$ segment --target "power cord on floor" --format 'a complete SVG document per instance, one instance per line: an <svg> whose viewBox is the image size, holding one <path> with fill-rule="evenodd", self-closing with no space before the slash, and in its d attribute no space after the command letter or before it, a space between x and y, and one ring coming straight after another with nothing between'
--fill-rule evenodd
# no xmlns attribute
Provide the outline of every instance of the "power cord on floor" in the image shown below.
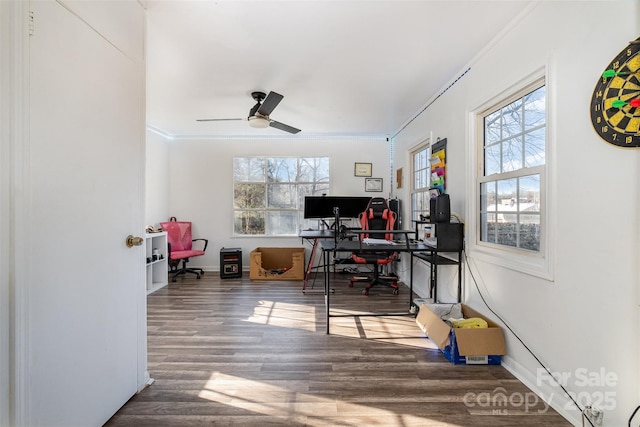
<svg viewBox="0 0 640 427"><path fill-rule="evenodd" d="M557 381L550 371L520 337L519 337L502 317L492 309L485 299L480 289L477 281L471 269L467 255L466 250L463 250L465 261L465 263L480 297L485 305L493 315L497 317L511 333L523 346L540 365L569 398L580 412L583 416L583 426L584 424L584 412L585 408L581 408L579 404L560 382ZM587 418L592 427L595 427L588 417Z"/></svg>

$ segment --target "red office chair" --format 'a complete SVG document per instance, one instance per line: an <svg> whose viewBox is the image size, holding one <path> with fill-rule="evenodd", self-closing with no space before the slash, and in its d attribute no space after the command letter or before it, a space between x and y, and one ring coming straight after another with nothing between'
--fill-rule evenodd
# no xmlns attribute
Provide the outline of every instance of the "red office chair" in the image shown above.
<svg viewBox="0 0 640 427"><path fill-rule="evenodd" d="M363 230L370 230L370 233L364 233L360 234L360 239L370 238L379 239L392 240L392 234L384 231L393 230L397 215L390 209L386 199L378 197L374 197L370 201L365 211L358 215ZM369 289L374 286L380 284L392 287L394 296L399 293L398 284L398 278L394 276L381 276L379 270L382 265L387 265L393 261L397 256L397 252L384 251L376 252L362 251L352 253L352 259L359 264L367 264L373 266L373 274L365 276L356 276L351 279L349 286L353 287L354 283L363 281L368 283L363 292L365 295L369 295Z"/></svg>
<svg viewBox="0 0 640 427"><path fill-rule="evenodd" d="M164 222L160 223L163 230L167 232L167 236L169 255L170 274L172 274L172 282L176 282L177 276L189 273L196 274L197 280L205 272L199 268L187 268L186 264L191 257L200 256L204 255L208 244L208 239L192 239L192 223L184 221L177 221L175 217L171 217L169 222ZM192 243L197 241L204 241L204 248L201 250L193 249ZM182 267L178 268L181 260L182 262Z"/></svg>

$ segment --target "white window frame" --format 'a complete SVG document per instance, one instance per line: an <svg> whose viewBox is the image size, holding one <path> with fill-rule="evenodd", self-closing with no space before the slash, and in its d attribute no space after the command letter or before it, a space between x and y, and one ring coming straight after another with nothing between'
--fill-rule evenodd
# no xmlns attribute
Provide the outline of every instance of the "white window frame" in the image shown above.
<svg viewBox="0 0 640 427"><path fill-rule="evenodd" d="M232 237L246 237L253 238L258 237L263 238L273 238L297 236L301 229L308 226L308 220L303 219L304 207L304 199L298 191L296 208L279 208L266 206L258 208L235 208L235 191L232 191L232 204L233 208L232 233ZM297 219L295 232L288 234L271 233L259 234L246 234L236 233L235 228L235 211L253 211L265 213L265 222L267 214L271 212L287 212L291 213L295 212ZM262 160L267 162L271 159L295 159L298 164L301 159L318 158L326 159L330 166L330 157L326 156L235 156L233 160L234 164L232 168L233 178L232 180L234 189L237 183L264 185L266 194L270 185L293 185L297 187L312 184L312 182L300 181L293 181L281 183L267 181L266 172L263 180L253 181L236 181L235 176L235 159L251 159ZM330 186L331 179L330 172L331 170L329 166L329 175L326 181L317 181L327 185L327 193ZM265 223L265 232L267 226Z"/></svg>
<svg viewBox="0 0 640 427"><path fill-rule="evenodd" d="M468 177L467 187L469 196L466 215L468 219L467 223L468 239L465 249L471 258L551 281L554 280L554 243L550 236L555 236L554 229L555 206L553 191L555 155L554 147L555 135L553 118L555 109L555 93L553 81L550 77L548 68L542 67L502 92L487 99L468 111L468 126L469 142L467 152L468 170L473 171ZM484 137L483 122L486 111L490 109L517 99L542 85L546 86L546 111L545 164L534 172L540 172L541 207L540 212L540 251L535 252L480 241L480 182L484 172L483 143Z"/></svg>
<svg viewBox="0 0 640 427"><path fill-rule="evenodd" d="M430 137L429 139L424 140L409 150L410 174L410 204L411 220L419 220L420 211L415 208L413 202L415 193L425 193L424 196L428 201L430 185L430 178L429 174L430 168L431 148ZM416 173L415 164L415 155L420 152L427 150L427 163L426 167L427 171L427 183L426 187L416 188L415 183L415 177ZM428 203L421 212L426 215L429 208Z"/></svg>

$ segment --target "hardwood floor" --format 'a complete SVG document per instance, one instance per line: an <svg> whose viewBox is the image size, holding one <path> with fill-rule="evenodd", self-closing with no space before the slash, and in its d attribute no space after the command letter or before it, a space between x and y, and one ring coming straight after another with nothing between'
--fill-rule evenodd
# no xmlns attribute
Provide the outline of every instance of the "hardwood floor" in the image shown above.
<svg viewBox="0 0 640 427"><path fill-rule="evenodd" d="M218 273L208 272L199 280L184 278L148 296L148 348L149 372L156 382L136 395L112 417L107 426L286 426L571 426L568 422L539 399L535 405L524 406L523 399L533 402L537 397L501 366L457 366L450 364L418 327L413 316L391 317L343 317L331 319L331 335L325 335L325 307L323 293L301 293L301 282L249 281L247 272L242 279L220 279ZM338 275L332 285L337 291L332 297L332 313L366 311L388 312L408 308L408 288L401 287L400 295L394 297L389 288L375 287L368 297L347 286L347 277ZM316 291L322 286L316 281Z"/></svg>

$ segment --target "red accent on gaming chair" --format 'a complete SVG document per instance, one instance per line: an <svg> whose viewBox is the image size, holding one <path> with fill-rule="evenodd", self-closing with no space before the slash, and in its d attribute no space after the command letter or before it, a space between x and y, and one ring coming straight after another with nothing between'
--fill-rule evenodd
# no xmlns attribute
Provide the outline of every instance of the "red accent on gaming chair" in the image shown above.
<svg viewBox="0 0 640 427"><path fill-rule="evenodd" d="M363 230L371 230L371 233L364 233L360 234L360 239L371 238L378 239L393 240L392 234L383 232L387 230L393 230L397 214L391 210L386 199L378 197L374 197L370 201L365 211L358 216ZM382 284L393 288L393 294L398 295L398 278L394 276L381 276L379 271L380 266L389 264L396 258L397 252L382 251L376 252L363 251L352 253L352 259L359 264L366 264L374 266L372 275L353 277L348 286L353 287L354 282L367 282L368 284L362 293L369 295L369 289L378 284Z"/></svg>
<svg viewBox="0 0 640 427"><path fill-rule="evenodd" d="M205 274L203 270L198 268L187 268L186 264L191 257L200 256L204 255L208 244L208 239L192 239L192 223L184 221L177 221L175 217L171 217L169 222L164 222L160 223L163 230L167 232L167 236L169 255L170 274L173 274L172 278L172 282L176 282L177 276L191 273L196 274L197 279L200 279L201 274ZM192 243L197 241L204 241L204 248L201 250L193 249ZM182 267L178 268L181 260L182 262Z"/></svg>

